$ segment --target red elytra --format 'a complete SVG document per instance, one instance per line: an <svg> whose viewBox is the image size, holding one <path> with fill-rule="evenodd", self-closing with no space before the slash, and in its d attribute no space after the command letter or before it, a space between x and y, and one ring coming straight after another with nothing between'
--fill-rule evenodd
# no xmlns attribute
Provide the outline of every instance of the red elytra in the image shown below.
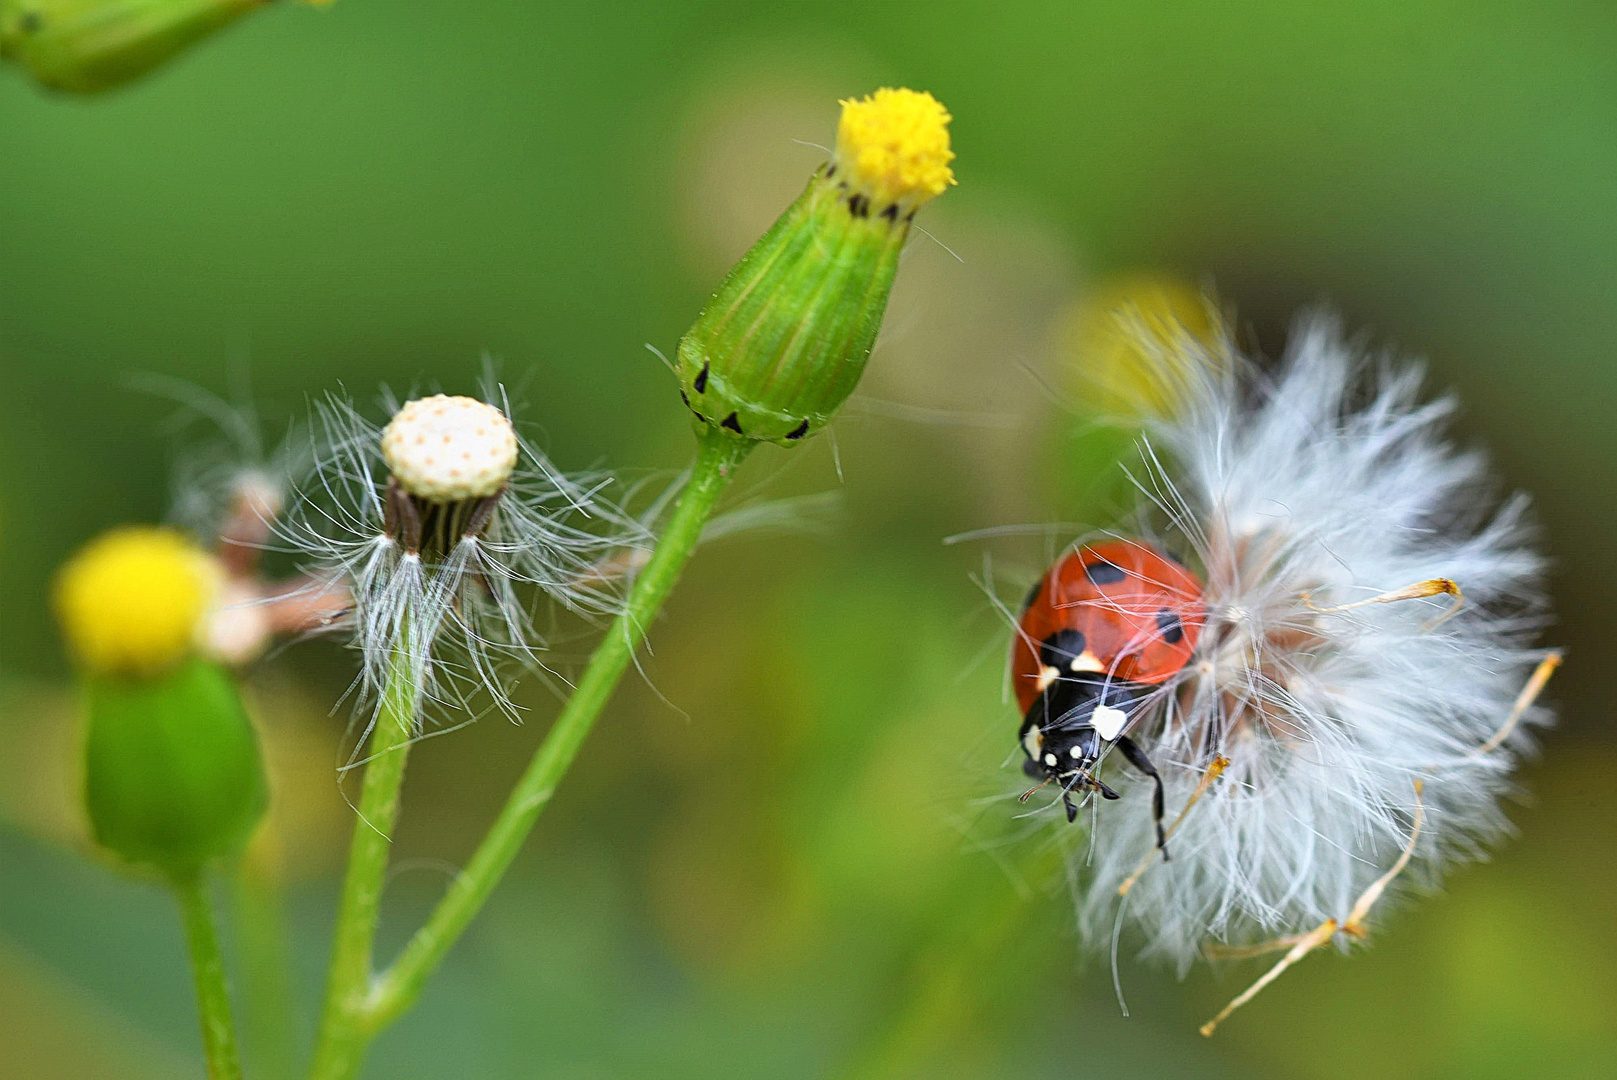
<svg viewBox="0 0 1617 1080"><path fill-rule="evenodd" d="M1149 685L1162 683L1184 668L1193 654L1207 615L1200 581L1188 569L1150 545L1137 540L1111 540L1080 546L1062 556L1030 593L1013 646L1013 679L1020 709L1025 715L1040 692L1040 645L1063 629L1082 633L1085 650L1081 670L1094 670L1120 680Z"/></svg>

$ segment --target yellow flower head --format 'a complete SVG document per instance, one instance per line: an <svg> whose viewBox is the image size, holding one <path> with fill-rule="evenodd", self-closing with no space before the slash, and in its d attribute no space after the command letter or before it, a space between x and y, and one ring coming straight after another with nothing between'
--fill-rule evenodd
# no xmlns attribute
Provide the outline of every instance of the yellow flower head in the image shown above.
<svg viewBox="0 0 1617 1080"><path fill-rule="evenodd" d="M86 545L59 571L54 596L57 614L75 656L89 671L107 674L149 674L171 666L191 652L216 588L217 573L208 554L175 530L146 526L126 526L109 531Z"/></svg>
<svg viewBox="0 0 1617 1080"><path fill-rule="evenodd" d="M837 139L836 164L847 172L849 184L863 189L878 210L895 203L907 211L941 194L956 182L949 164L954 158L948 128L952 117L930 93L901 89L882 88L863 99L843 100Z"/></svg>
<svg viewBox="0 0 1617 1080"><path fill-rule="evenodd" d="M1069 307L1059 334L1082 400L1093 409L1122 420L1173 416L1186 387L1228 369L1224 343L1226 331L1215 300L1194 285L1164 274L1129 274L1103 282L1095 292Z"/></svg>

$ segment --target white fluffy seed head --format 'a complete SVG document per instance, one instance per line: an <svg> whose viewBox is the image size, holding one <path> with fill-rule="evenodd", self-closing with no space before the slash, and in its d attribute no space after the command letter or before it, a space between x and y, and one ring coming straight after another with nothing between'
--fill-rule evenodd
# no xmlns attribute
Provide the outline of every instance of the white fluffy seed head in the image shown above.
<svg viewBox="0 0 1617 1080"><path fill-rule="evenodd" d="M390 471L407 493L430 502L445 503L495 495L508 480L517 462L520 447L509 419L496 407L470 397L439 394L405 403L384 429L381 442L383 457Z"/></svg>
<svg viewBox="0 0 1617 1080"><path fill-rule="evenodd" d="M437 396L394 407L385 435L342 398L331 397L316 409L309 431L308 468L293 486L288 509L276 522L277 545L297 555L313 581L339 585L350 609L328 629L347 632L363 663L356 687L360 716L373 718L385 681L402 659L419 680L424 724L426 713L480 711L489 702L514 717L518 713L508 694L513 680L522 671L547 678L542 639L533 619L541 595L586 615L613 614L621 608L619 582L596 572L602 560L650 546L646 531L607 497L614 483L607 474L565 475L537 449L515 438L505 409L466 398ZM450 537L447 549L406 550L389 525L388 474L420 501L460 500L500 493L498 504L479 532ZM493 465L452 478L427 461L421 447L444 445L444 435L499 453ZM491 386L490 397L504 403L503 391Z"/></svg>
<svg viewBox="0 0 1617 1080"><path fill-rule="evenodd" d="M1407 881L1430 885L1447 864L1478 856L1510 828L1499 802L1511 789L1510 773L1548 710L1532 708L1510 738L1489 753L1478 752L1504 721L1541 652L1533 642L1548 619L1524 496L1500 501L1482 456L1457 450L1443 437L1453 400L1420 401L1418 367L1360 354L1327 319L1303 322L1284 360L1272 373L1243 360L1190 364L1164 359L1165 370L1201 372L1178 380L1178 410L1147 428L1143 500L1155 505L1138 530L1171 551L1193 552L1205 579L1208 616L1195 657L1128 732L1163 773L1170 819L1188 800L1215 755L1231 761L1169 842L1171 861L1153 863L1128 896L1122 917L1143 934L1145 951L1185 970L1208 944L1248 945L1304 932L1348 913L1359 893L1391 866L1410 837L1418 779L1424 783L1425 823ZM1106 770L1124 800L1099 809L1092 857L1074 864L1080 931L1091 947L1107 949L1119 909L1118 887L1153 848L1149 785L1122 765ZM1452 618L1442 619L1449 596L1346 607L1387 591L1438 577L1459 582L1467 601ZM1186 338L1142 343L1143 351L1203 348Z"/></svg>

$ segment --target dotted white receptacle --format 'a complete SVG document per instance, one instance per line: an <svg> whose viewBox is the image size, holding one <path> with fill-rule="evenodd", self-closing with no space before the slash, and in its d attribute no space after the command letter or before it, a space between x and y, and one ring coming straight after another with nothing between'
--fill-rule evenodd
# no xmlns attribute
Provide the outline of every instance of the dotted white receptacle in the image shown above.
<svg viewBox="0 0 1617 1080"><path fill-rule="evenodd" d="M508 481L518 457L518 442L509 419L497 408L469 397L440 395L410 401L398 411L382 433L381 446L386 465L402 487L413 496L433 502L451 502L494 495Z"/></svg>

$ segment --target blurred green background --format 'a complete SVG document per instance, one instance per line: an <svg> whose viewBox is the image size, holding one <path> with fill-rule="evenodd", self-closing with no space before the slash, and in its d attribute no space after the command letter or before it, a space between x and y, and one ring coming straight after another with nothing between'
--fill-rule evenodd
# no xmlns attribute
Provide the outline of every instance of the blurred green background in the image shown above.
<svg viewBox="0 0 1617 1080"><path fill-rule="evenodd" d="M638 476L682 466L691 442L672 379L643 345L669 349L724 270L796 192L835 130L835 99L893 83L931 90L953 110L960 187L928 209L909 252L876 361L832 437L748 462L741 494L842 493L829 536L735 536L702 552L653 635L646 680L627 683L518 864L416 1010L377 1044L371 1077L1462 1077L1617 1076L1617 746L1611 727L1617 444L1617 14L1606 4L1355 3L588 4L343 0L326 12L276 4L129 89L92 101L53 96L0 69L0 1077L79 1078L202 1075L179 931L165 896L87 860L74 802L73 695L46 604L52 568L100 528L166 514L175 406L131 386L154 372L252 400L272 436L338 386L368 401L379 383L472 391L483 354L498 357L537 439L566 467L604 463ZM1053 826L998 844L1014 730L999 684L1005 629L974 576L1018 594L1039 570L1045 543L943 546L947 534L1011 522L1102 522L1088 475L1050 451L1068 425L1059 313L1112 275L1141 269L1210 283L1239 313L1242 336L1275 354L1298 306L1327 299L1370 341L1429 357L1434 384L1463 394L1462 440L1488 443L1509 485L1533 491L1546 530L1568 663L1549 691L1564 717L1524 776L1517 840L1416 907L1382 916L1370 951L1311 958L1206 1042L1194 1028L1261 969L1164 975L1123 961L1133 1019L1120 1017L1104 962L1080 963L1064 885L1048 882ZM334 779L344 718L327 714L349 675L340 648L301 644L262 664L251 681L278 782L272 858L289 897L300 1041L311 1026L347 813ZM553 701L531 686L527 725L491 719L421 747L413 762L382 944L401 942L471 846L543 732ZM254 1075L272 1077L275 1037L248 1025ZM235 934L239 973L254 942Z"/></svg>

